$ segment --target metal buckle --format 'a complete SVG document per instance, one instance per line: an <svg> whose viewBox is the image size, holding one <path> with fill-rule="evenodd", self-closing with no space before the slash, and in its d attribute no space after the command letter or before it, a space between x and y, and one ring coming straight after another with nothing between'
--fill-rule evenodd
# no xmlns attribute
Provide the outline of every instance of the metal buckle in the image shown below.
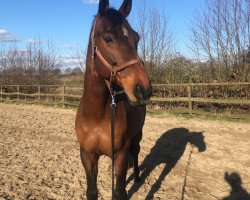
<svg viewBox="0 0 250 200"><path fill-rule="evenodd" d="M115 93L111 95L111 102L110 106L111 108L115 108L116 107L115 98Z"/></svg>
<svg viewBox="0 0 250 200"><path fill-rule="evenodd" d="M112 69L111 72L111 77L115 77L117 73L118 72L114 69Z"/></svg>

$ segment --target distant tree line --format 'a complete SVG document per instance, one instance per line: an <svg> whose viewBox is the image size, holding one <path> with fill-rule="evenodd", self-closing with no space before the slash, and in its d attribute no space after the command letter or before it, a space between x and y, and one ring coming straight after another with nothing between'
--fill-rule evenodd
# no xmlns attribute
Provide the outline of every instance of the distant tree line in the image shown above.
<svg viewBox="0 0 250 200"><path fill-rule="evenodd" d="M71 76L82 74L83 72L81 68L80 67L76 67L72 68L73 67L67 67L64 71L64 75L73 75Z"/></svg>
<svg viewBox="0 0 250 200"><path fill-rule="evenodd" d="M138 31L141 38L138 48L139 55L143 59L151 80L154 83L185 83L242 81L241 82L250 81L250 0L206 0L203 8L195 12L191 20L189 49L193 55L192 59L185 57L179 53L175 44L181 41L176 41L175 35L169 23L169 18L163 11L162 13L152 4L145 0L141 0L142 4L138 10L138 20L134 22L133 28ZM62 75L70 76L81 75L85 67L85 59L86 49L80 48L72 52L78 62L75 68L69 67L65 67L55 47L50 42L45 49L42 45L30 43L23 51L16 47L9 47L0 41L0 84L56 84Z"/></svg>
<svg viewBox="0 0 250 200"><path fill-rule="evenodd" d="M25 49L20 49L14 46L8 47L2 43L0 47L0 84L53 84L57 80L61 73L61 68L62 64L56 53L54 46L49 42L46 48L45 48L39 44L35 43L29 43Z"/></svg>
<svg viewBox="0 0 250 200"><path fill-rule="evenodd" d="M155 83L178 83L201 82L207 82L250 81L250 0L205 0L205 6L200 10L195 12L189 28L191 37L189 46L190 52L194 55L191 60L178 53L175 45L177 42L174 36L174 32L170 29L168 17L164 13L160 13L154 6L144 0L138 11L139 19L137 25L141 38L139 46L139 52L145 63L151 80Z"/></svg>
<svg viewBox="0 0 250 200"><path fill-rule="evenodd" d="M206 1L205 8L195 13L192 24L195 25L190 28L191 33L192 49L198 58L206 58L207 62L206 62L208 70L203 71L206 75L220 82L223 81L249 81L250 65L250 0L213 0L211 1Z"/></svg>

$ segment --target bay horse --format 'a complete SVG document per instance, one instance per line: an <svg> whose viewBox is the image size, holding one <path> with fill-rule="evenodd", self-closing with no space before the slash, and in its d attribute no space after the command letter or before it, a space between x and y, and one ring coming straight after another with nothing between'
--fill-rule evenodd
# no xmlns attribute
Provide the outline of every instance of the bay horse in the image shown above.
<svg viewBox="0 0 250 200"><path fill-rule="evenodd" d="M76 134L80 145L80 157L85 170L87 181L87 190L86 194L87 198L93 200L98 199L97 179L98 167L98 160L101 155L106 155L112 158L111 137L111 105L116 105L116 110L114 132L115 130L114 143L114 164L116 180L116 186L114 194L115 199L128 199L126 188L126 177L129 158L131 154L133 158L135 181L139 181L138 155L140 150L140 141L142 137L142 128L145 120L146 108L145 104L152 94L152 87L143 63L139 57L137 51L137 45L139 41L139 34L133 30L126 19L130 12L132 7L132 0L124 0L119 10L109 8L109 0L100 0L99 5L98 12L95 18L91 29L87 53L86 66L86 70L84 78L84 91L77 111L75 125Z"/></svg>

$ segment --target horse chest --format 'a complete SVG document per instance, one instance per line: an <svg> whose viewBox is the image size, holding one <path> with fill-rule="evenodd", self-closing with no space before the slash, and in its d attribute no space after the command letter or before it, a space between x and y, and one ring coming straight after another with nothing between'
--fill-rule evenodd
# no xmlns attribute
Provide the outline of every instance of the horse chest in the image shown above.
<svg viewBox="0 0 250 200"><path fill-rule="evenodd" d="M79 142L81 147L89 152L96 153L100 155L104 154L105 155L111 155L111 111L109 106L106 110L102 118L98 119L91 117L81 116L81 120L77 120L78 122L76 129L77 134ZM118 151L124 148L129 148L131 139L135 137L138 133L138 132L142 127L144 122L145 116L145 107L141 106L142 107L132 107L128 104L122 103L118 103L116 108L115 123L115 150Z"/></svg>
<svg viewBox="0 0 250 200"><path fill-rule="evenodd" d="M118 107L116 112L115 119L114 124L115 122L115 150L118 151L124 148L124 147L126 143L127 137L126 133L128 128L127 120L125 112L121 112L121 108ZM98 139L99 143L100 151L107 155L111 155L111 121L110 112L108 112L106 116L100 125L101 133L98 134Z"/></svg>
<svg viewBox="0 0 250 200"><path fill-rule="evenodd" d="M76 131L80 146L89 152L91 152L99 154L111 155L111 123L110 114L104 116L103 120L98 120L86 118L83 118L77 127ZM126 138L127 122L126 116L122 113L124 112L117 112L115 120L115 150L119 150L123 148L126 142Z"/></svg>

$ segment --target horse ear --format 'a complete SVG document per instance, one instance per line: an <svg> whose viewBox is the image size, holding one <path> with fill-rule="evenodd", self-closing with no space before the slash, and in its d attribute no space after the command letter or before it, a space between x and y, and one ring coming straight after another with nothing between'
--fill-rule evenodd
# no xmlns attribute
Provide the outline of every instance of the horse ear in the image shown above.
<svg viewBox="0 0 250 200"><path fill-rule="evenodd" d="M126 18L128 16L131 10L132 6L132 0L124 0L119 10Z"/></svg>
<svg viewBox="0 0 250 200"><path fill-rule="evenodd" d="M100 0L99 3L99 7L98 12L101 16L104 12L106 12L109 7L109 0Z"/></svg>

